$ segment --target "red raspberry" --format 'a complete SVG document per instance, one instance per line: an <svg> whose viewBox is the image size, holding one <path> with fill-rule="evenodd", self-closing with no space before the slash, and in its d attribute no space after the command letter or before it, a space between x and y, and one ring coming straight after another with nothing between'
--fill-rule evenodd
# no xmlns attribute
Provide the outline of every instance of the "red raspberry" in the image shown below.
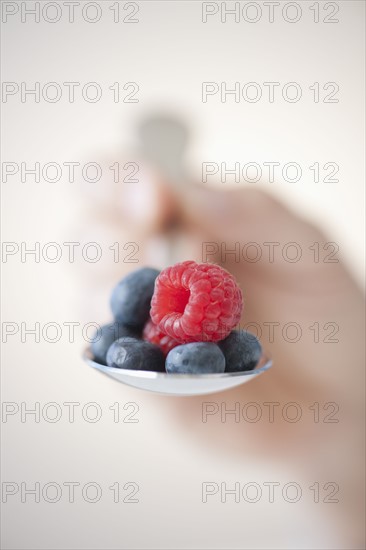
<svg viewBox="0 0 366 550"><path fill-rule="evenodd" d="M181 343L199 341L218 341L224 339L237 324L240 319L243 306L242 294L233 276L221 267L210 263L198 264L193 261L185 261L163 270L156 279L150 314L153 321L162 332Z"/></svg>
<svg viewBox="0 0 366 550"><path fill-rule="evenodd" d="M171 349L172 349L180 343L165 334L150 320L146 324L143 330L143 339L160 347L164 354L167 355Z"/></svg>

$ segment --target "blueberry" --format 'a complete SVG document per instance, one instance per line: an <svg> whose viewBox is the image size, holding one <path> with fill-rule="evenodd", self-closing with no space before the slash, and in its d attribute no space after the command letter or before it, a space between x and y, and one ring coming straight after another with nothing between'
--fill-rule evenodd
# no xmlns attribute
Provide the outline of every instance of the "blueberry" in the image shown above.
<svg viewBox="0 0 366 550"><path fill-rule="evenodd" d="M225 359L223 354L218 345L208 342L194 342L186 344L180 345L172 349L168 354L166 360L166 372L171 373L192 374L223 373L225 370Z"/></svg>
<svg viewBox="0 0 366 550"><path fill-rule="evenodd" d="M142 328L149 318L150 314L150 306L154 288L155 280L159 274L158 270L151 268L141 268L129 274L119 282L112 292L111 301L111 308L116 320L133 327Z"/></svg>
<svg viewBox="0 0 366 550"><path fill-rule="evenodd" d="M116 322L101 326L96 332L93 338L91 345L92 352L96 361L106 365L106 355L109 348L114 341L122 337L131 337L138 338L140 335L137 329L132 328L116 321Z"/></svg>
<svg viewBox="0 0 366 550"><path fill-rule="evenodd" d="M226 363L226 372L238 372L252 370L258 363L262 353L262 346L254 335L244 330L233 330L228 337L218 343L225 357Z"/></svg>
<svg viewBox="0 0 366 550"><path fill-rule="evenodd" d="M127 337L123 337L114 342L109 349L107 353L107 365L110 367L137 370L141 370L165 372L165 361L164 354L158 346L145 341Z"/></svg>

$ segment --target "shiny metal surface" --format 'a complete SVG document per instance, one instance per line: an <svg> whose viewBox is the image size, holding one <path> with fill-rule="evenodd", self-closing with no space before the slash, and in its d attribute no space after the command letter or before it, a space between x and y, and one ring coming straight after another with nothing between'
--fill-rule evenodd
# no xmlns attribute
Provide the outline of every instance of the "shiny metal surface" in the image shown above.
<svg viewBox="0 0 366 550"><path fill-rule="evenodd" d="M83 357L88 365L117 380L123 383L137 388L162 394L186 396L201 395L223 391L245 383L251 380L267 370L272 366L272 360L263 355L256 368L250 371L231 373L195 375L187 374L172 374L148 371L112 368L95 362L92 354L90 348L86 348Z"/></svg>

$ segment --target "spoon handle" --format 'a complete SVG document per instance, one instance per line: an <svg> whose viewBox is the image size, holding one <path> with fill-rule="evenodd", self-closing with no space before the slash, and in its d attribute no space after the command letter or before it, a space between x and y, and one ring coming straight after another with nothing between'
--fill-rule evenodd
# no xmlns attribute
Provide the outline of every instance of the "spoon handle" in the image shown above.
<svg viewBox="0 0 366 550"><path fill-rule="evenodd" d="M184 165L183 158L188 139L188 131L182 122L172 117L158 116L145 119L139 127L140 144L142 157L147 159L164 177L171 187L171 191L177 196L178 200L182 196L184 188L190 184ZM175 227L151 239L151 250L149 255L154 255L153 262L164 267L183 260L182 253L182 236L179 226L179 219Z"/></svg>

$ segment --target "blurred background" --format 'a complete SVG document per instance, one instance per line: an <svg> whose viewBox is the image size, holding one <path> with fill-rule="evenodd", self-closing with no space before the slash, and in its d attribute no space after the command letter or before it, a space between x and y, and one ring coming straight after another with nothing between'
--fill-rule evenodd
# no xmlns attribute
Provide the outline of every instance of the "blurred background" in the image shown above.
<svg viewBox="0 0 366 550"><path fill-rule="evenodd" d="M75 7L73 23L66 3L57 1L45 11L33 2L4 2L2 31L2 113L4 141L2 147L3 324L2 369L2 480L16 484L99 483L104 494L93 504L79 494L71 504L64 493L58 502L22 500L20 489L3 504L2 525L3 548L35 548L282 548L364 548L364 301L361 289L364 270L364 3L359 1L279 3L271 21L268 3L134 2L81 2ZM274 369L239 389L200 398L168 398L128 388L89 369L80 356L95 325L110 321L109 297L112 288L124 274L145 264L160 268L183 259L202 261L206 242L231 250L239 243L240 258L216 253L209 258L236 274L246 301L242 324L260 327L262 344L274 360ZM162 167L144 147L140 132L146 119L178 120L186 129L186 143L175 165ZM257 483L264 493L256 502L230 496L222 503L221 482L229 488ZM37 407L56 402L63 413L58 422L21 415L21 409ZM114 502L110 487L117 482L123 487L128 481L139 485L138 503ZM84 404L96 402L103 413L98 422L87 422L80 412ZM264 257L257 263L248 262L241 251L251 242L259 243ZM296 242L302 253L300 262L285 261L281 252L288 242ZM250 163L261 166L262 174L258 181L246 181L241 169ZM256 102L220 93L236 86L250 97L259 89L263 96ZM258 422L249 421L241 411L254 402L263 414ZM302 489L299 500L283 497L283 487L292 482ZM138 405L137 423L124 422L126 402ZM223 181L221 163L230 170L239 162L241 174ZM286 416L287 404L294 402L302 417L295 423ZM217 484L218 492L203 502L203 483ZM219 413L202 420L206 402L217 404ZM282 331L288 322L301 326L300 338ZM301 178L296 182L292 171L282 172L289 162L301 167ZM79 403L74 422L69 422L66 403ZM268 260L267 242L279 243L273 263ZM271 503L266 483L275 483L279 491ZM203 183L205 163L218 170ZM270 182L267 163L279 163ZM114 403L120 403L119 422L114 422ZM39 182L29 171L39 162ZM242 416L224 415L239 405ZM275 403L275 416L270 420L268 403ZM40 10L38 23L26 10ZM25 93L39 84L39 97ZM267 83L276 83L272 102ZM39 247L39 257L24 252ZM236 15L223 14L239 5ZM76 243L72 262L69 243ZM210 82L212 95L202 96ZM61 250L58 262L48 259ZM339 263L326 261L332 252Z"/></svg>

